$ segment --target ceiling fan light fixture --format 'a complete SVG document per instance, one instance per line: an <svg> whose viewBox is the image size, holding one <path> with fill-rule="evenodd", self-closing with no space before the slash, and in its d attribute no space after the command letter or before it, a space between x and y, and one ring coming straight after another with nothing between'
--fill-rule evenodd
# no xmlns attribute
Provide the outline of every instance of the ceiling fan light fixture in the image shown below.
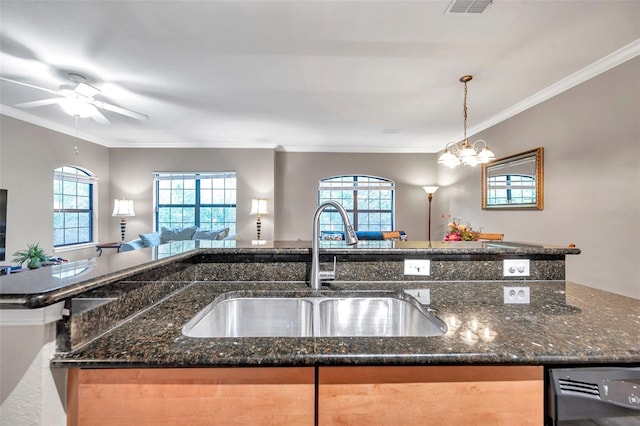
<svg viewBox="0 0 640 426"><path fill-rule="evenodd" d="M65 99L61 99L57 102L63 110L68 114L74 116L83 118L91 116L98 112L96 107L90 103L80 99L74 98L67 98Z"/></svg>
<svg viewBox="0 0 640 426"><path fill-rule="evenodd" d="M137 120L146 121L150 119L147 115L99 100L94 99L94 96L99 95L101 91L85 82L85 77L79 74L71 73L67 76L75 85L61 85L58 90L54 90L28 83L0 76L0 80L23 86L40 90L58 96L53 98L24 102L14 105L20 108L33 108L57 104L68 114L80 118L90 117L97 123L103 125L111 125L110 121L98 110L102 109Z"/></svg>
<svg viewBox="0 0 640 426"><path fill-rule="evenodd" d="M438 163L452 168L460 164L474 166L480 163L487 163L495 159L495 155L488 147L484 140L479 140L471 144L468 142L467 135L467 83L474 78L470 75L461 76L459 80L464 84L464 100L463 104L464 128L464 140L459 144L452 142L447 144L443 153L438 159Z"/></svg>

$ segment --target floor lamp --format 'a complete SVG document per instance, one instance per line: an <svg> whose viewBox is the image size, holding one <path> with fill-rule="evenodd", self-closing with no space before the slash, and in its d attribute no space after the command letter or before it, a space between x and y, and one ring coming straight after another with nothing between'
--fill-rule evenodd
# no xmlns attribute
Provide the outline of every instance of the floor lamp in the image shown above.
<svg viewBox="0 0 640 426"><path fill-rule="evenodd" d="M257 240L261 240L261 215L268 215L267 203L267 199L252 199L252 205L250 215L257 215L256 221L257 231Z"/></svg>
<svg viewBox="0 0 640 426"><path fill-rule="evenodd" d="M422 187L427 194L428 198L428 241L431 241L431 207L433 195L438 189L440 187L436 186L424 186Z"/></svg>
<svg viewBox="0 0 640 426"><path fill-rule="evenodd" d="M121 241L124 242L125 241L126 227L126 217L131 217L135 216L134 208L132 200L120 199L114 199L114 208L112 216L120 216L120 221Z"/></svg>

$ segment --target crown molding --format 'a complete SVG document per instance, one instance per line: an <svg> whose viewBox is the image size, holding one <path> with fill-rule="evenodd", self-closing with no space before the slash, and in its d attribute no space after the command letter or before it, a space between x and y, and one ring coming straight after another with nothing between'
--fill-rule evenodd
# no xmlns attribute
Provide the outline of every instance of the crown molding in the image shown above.
<svg viewBox="0 0 640 426"><path fill-rule="evenodd" d="M71 128L59 124L24 112L15 108L4 105L0 105L0 114L22 121L60 133L107 147L110 146L105 142L76 131L73 127Z"/></svg>
<svg viewBox="0 0 640 426"><path fill-rule="evenodd" d="M72 126L65 126L24 112L15 108L0 104L0 114L71 136L111 148L245 148L272 149L283 152L350 152L359 153L370 152L389 153L393 152L402 153L433 153L441 151L408 147L400 150L397 146L374 147L353 146L349 144L328 147L322 144L313 144L301 146L288 146L284 148L276 144L262 144L233 141L211 143L207 142L192 142L187 144L183 141L121 142L99 139L79 132ZM588 80L640 55L640 38L580 70L553 84L529 97L490 117L486 120L468 129L468 138L496 125L528 109L538 105ZM462 139L461 135L453 141L458 141Z"/></svg>
<svg viewBox="0 0 640 426"><path fill-rule="evenodd" d="M516 104L491 117L468 130L468 136L471 136L496 125L518 114L543 102L619 65L640 55L640 38L580 70L559 81Z"/></svg>

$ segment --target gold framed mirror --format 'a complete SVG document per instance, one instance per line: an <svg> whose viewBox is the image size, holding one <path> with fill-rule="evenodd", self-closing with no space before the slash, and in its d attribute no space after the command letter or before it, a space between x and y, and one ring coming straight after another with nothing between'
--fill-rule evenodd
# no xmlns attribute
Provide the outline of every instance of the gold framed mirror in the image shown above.
<svg viewBox="0 0 640 426"><path fill-rule="evenodd" d="M539 147L531 150L507 157L502 158L486 164L482 164L482 209L535 209L542 210L544 206L544 184L543 165L544 161L543 148Z"/></svg>

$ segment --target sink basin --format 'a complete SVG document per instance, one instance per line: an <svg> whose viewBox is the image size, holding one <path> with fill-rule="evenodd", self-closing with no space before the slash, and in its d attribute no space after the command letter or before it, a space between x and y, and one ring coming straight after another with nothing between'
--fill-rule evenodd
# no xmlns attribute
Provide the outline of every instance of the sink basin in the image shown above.
<svg viewBox="0 0 640 426"><path fill-rule="evenodd" d="M382 336L395 337L422 336L437 336L445 334L447 330L447 326L431 312L425 310L409 301L392 297L350 297L346 298L329 298L319 302L319 336Z"/></svg>
<svg viewBox="0 0 640 426"><path fill-rule="evenodd" d="M217 302L215 301L199 313L183 327L183 334L190 337L303 337L312 335L312 304L304 299L290 298L242 297L228 299Z"/></svg>
<svg viewBox="0 0 640 426"><path fill-rule="evenodd" d="M190 337L210 338L219 337L227 338L234 337L378 337L440 336L447 332L446 324L410 296L403 293L394 293L394 295L354 295L295 297L224 296L215 300L192 318L182 329L183 334Z"/></svg>

